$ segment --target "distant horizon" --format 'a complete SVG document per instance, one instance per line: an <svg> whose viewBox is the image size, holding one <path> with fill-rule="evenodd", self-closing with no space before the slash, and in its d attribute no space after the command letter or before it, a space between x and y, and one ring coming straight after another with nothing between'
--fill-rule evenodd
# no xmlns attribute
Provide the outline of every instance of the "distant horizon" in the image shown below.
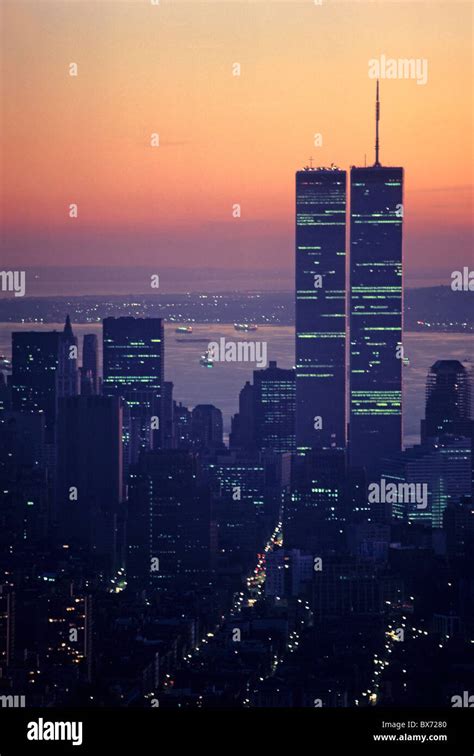
<svg viewBox="0 0 474 756"><path fill-rule="evenodd" d="M231 269L210 267L195 269L144 265L129 267L122 265L78 265L64 266L42 265L40 266L24 266L20 268L26 272L26 297L97 296L163 294L249 293L253 292L278 293L294 293L294 273L293 269ZM405 277L404 289L416 289L450 285L450 279L443 276L442 271L432 271L431 279L426 273L419 276ZM158 289L152 290L150 284L150 277L157 274L160 276ZM0 292L0 300L13 297L10 293Z"/></svg>

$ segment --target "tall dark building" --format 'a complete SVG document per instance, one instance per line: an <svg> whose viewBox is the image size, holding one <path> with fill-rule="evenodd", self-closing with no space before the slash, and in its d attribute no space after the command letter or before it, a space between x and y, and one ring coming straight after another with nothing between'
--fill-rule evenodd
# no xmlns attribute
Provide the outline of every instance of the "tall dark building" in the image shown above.
<svg viewBox="0 0 474 756"><path fill-rule="evenodd" d="M119 397L88 396L79 396L60 399L58 418L58 441L57 498L58 516L65 537L77 542L100 555L108 556L113 566L117 566L117 544L122 494L122 404Z"/></svg>
<svg viewBox="0 0 474 756"><path fill-rule="evenodd" d="M174 411L173 392L173 383L169 381L164 381L163 386L163 399L162 403L163 417L163 431L162 435L163 443L163 448L176 448L177 446L175 434Z"/></svg>
<svg viewBox="0 0 474 756"><path fill-rule="evenodd" d="M370 470L376 468L381 457L400 451L402 442L402 375L403 355L401 351L403 299L402 274L403 172L403 168L382 166L379 161L378 135L379 113L378 88L377 83L376 128L376 159L373 167L351 168L350 253L350 440L351 462L353 466L363 466Z"/></svg>
<svg viewBox="0 0 474 756"><path fill-rule="evenodd" d="M46 469L47 454L46 450L45 417L44 413L29 413L13 411L0 412L0 553L4 556L15 553L15 548L23 548L41 540L47 533L49 515L50 489L50 477Z"/></svg>
<svg viewBox="0 0 474 756"><path fill-rule="evenodd" d="M162 427L162 411L164 372L164 332L163 321L158 318L150 318L142 319L130 317L110 318L103 320L103 394L107 396L121 396L126 404L124 415L125 419L124 437L126 460L126 465L136 462L140 450L159 447L161 443Z"/></svg>
<svg viewBox="0 0 474 756"><path fill-rule="evenodd" d="M345 291L346 197L346 172L335 168L306 168L296 173L296 436L296 448L301 455L313 448L344 447L346 438L345 395L346 297Z"/></svg>
<svg viewBox="0 0 474 756"><path fill-rule="evenodd" d="M207 404L201 404L195 406L192 412L192 423L191 423L193 442L194 447L198 449L210 450L220 450L224 448L223 439L223 425L222 412L213 405Z"/></svg>
<svg viewBox="0 0 474 756"><path fill-rule="evenodd" d="M229 439L229 445L231 449L239 449L251 451L256 450L255 435L255 419L254 414L255 392L254 386L248 380L240 392L239 397L239 411L232 418L232 422L231 431Z"/></svg>
<svg viewBox="0 0 474 756"><path fill-rule="evenodd" d="M13 408L20 412L44 413L46 424L47 441L51 443L54 439L58 397L58 368L60 360L60 347L61 335L57 332L29 332L12 332L12 392Z"/></svg>
<svg viewBox="0 0 474 756"><path fill-rule="evenodd" d="M276 452L288 452L295 451L295 371L290 369L282 369L277 367L276 361L270 361L268 369L254 371L255 405L255 433L257 447L262 450L272 450Z"/></svg>
<svg viewBox="0 0 474 756"><path fill-rule="evenodd" d="M248 451L257 450L270 450L276 452L290 452L295 450L295 370L278 368L276 361L271 361L267 369L253 371L254 386L247 382L239 395L239 413L233 417L231 447Z"/></svg>
<svg viewBox="0 0 474 756"><path fill-rule="evenodd" d="M73 333L69 317L67 316L64 332L37 332L33 331L12 333L12 397L14 410L22 412L44 413L46 421L46 440L51 444L54 440L58 398L77 394L78 387L77 376L77 340Z"/></svg>
<svg viewBox="0 0 474 756"><path fill-rule="evenodd" d="M98 393L98 340L96 334L86 334L83 338L82 369L81 370L81 394L90 394L94 395Z"/></svg>
<svg viewBox="0 0 474 756"><path fill-rule="evenodd" d="M261 455L241 455L233 452L220 455L203 465L205 473L208 477L214 496L213 514L218 524L218 551L220 560L231 564L249 567L255 558L259 542L259 532L264 525L265 505L265 465Z"/></svg>
<svg viewBox="0 0 474 756"><path fill-rule="evenodd" d="M413 501L413 497L403 494L390 504L386 504L387 513L395 519L404 519L410 522L420 522L435 528L441 528L443 523L443 514L448 504L457 502L464 498L470 498L472 494L472 439L467 437L445 436L435 443L418 445L409 448L382 461L382 476L387 483L404 484L418 484L418 493L422 494L425 485L426 501L420 496L421 504Z"/></svg>
<svg viewBox="0 0 474 756"><path fill-rule="evenodd" d="M297 548L320 554L330 550L343 548L343 525L347 516L345 496L346 482L346 454L344 449L320 449L312 450L303 456L295 456L292 461L291 480L291 499L285 507L284 536L285 548Z"/></svg>
<svg viewBox="0 0 474 756"><path fill-rule="evenodd" d="M422 442L429 438L435 438L446 434L471 436L471 395L472 389L468 370L458 360L438 360L433 365L428 374L426 386L426 407L425 418L421 423L422 435Z"/></svg>
<svg viewBox="0 0 474 756"><path fill-rule="evenodd" d="M190 449L192 445L191 435L192 431L192 414L190 410L180 402L178 403L173 399L173 415L174 437L174 442L177 449Z"/></svg>
<svg viewBox="0 0 474 756"><path fill-rule="evenodd" d="M69 314L67 315L65 325L61 335L60 346L60 357L58 373L58 397L77 396L79 387L78 382L78 341L73 332Z"/></svg>
<svg viewBox="0 0 474 756"><path fill-rule="evenodd" d="M194 452L183 450L158 450L142 453L138 463L131 472L127 540L127 579L131 585L139 588L148 586L165 591L208 578L210 551L210 490L199 484L197 458Z"/></svg>

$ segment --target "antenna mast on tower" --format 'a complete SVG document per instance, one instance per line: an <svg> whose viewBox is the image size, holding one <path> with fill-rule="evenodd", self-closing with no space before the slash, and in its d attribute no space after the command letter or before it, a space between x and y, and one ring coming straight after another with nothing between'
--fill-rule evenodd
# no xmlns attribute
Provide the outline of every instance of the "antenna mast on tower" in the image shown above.
<svg viewBox="0 0 474 756"><path fill-rule="evenodd" d="M374 167L380 167L381 165L379 158L379 130L380 112L379 89L379 81L377 78L376 89L376 130L375 153L375 160Z"/></svg>

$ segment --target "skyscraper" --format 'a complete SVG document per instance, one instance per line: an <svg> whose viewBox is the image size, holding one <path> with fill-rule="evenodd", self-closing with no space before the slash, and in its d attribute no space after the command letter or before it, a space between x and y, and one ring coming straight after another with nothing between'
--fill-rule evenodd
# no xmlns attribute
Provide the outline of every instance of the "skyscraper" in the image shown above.
<svg viewBox="0 0 474 756"><path fill-rule="evenodd" d="M403 167L383 167L379 160L379 104L377 84L376 123L376 152L374 166L351 169L350 254L350 454L352 465L365 467L370 470L376 468L381 457L400 451L402 439L402 319L403 305L402 272L403 174Z"/></svg>
<svg viewBox="0 0 474 756"><path fill-rule="evenodd" d="M270 450L278 453L295 451L295 370L278 368L276 361L270 361L269 367L262 370L255 370L253 374L254 386L247 381L239 395L239 412L233 417L230 444L231 448L249 451L262 450Z"/></svg>
<svg viewBox="0 0 474 756"><path fill-rule="evenodd" d="M81 371L81 394L92 394L94 395L98 393L98 340L96 334L85 334L83 338L82 368Z"/></svg>
<svg viewBox="0 0 474 756"><path fill-rule="evenodd" d="M175 443L175 447L179 449L191 449L192 445L192 412L180 402L178 403L173 399L173 419Z"/></svg>
<svg viewBox="0 0 474 756"><path fill-rule="evenodd" d="M0 554L14 553L15 546L22 548L44 538L47 531L50 512L50 474L46 469L47 456L44 413L5 411L0 414Z"/></svg>
<svg viewBox="0 0 474 756"><path fill-rule="evenodd" d="M171 449L176 447L174 415L173 396L173 383L169 381L164 381L163 386L163 398L162 403L163 425L162 434L163 448Z"/></svg>
<svg viewBox="0 0 474 756"><path fill-rule="evenodd" d="M296 444L298 454L303 454L313 448L344 447L346 435L345 404L345 346L346 342L345 259L346 172L335 168L307 168L296 173Z"/></svg>
<svg viewBox="0 0 474 756"><path fill-rule="evenodd" d="M157 450L141 454L137 465L133 468L130 478L130 494L127 536L127 578L131 585L141 588L148 585L158 590L168 590L208 578L210 552L211 502L209 488L200 484L197 455L193 451L181 450Z"/></svg>
<svg viewBox="0 0 474 756"><path fill-rule="evenodd" d="M12 333L12 397L14 409L21 412L45 413L46 423L46 441L51 444L54 440L58 398L66 396L73 396L77 394L78 386L77 375L77 339L73 333L69 316L67 316L63 332L41 332L29 331Z"/></svg>
<svg viewBox="0 0 474 756"><path fill-rule="evenodd" d="M466 368L458 360L438 360L433 365L428 373L426 387L426 416L421 425L422 442L429 438L434 438L447 434L471 437L471 390L470 377Z"/></svg>
<svg viewBox="0 0 474 756"><path fill-rule="evenodd" d="M218 524L219 557L227 559L232 563L248 568L255 557L259 541L259 534L264 526L265 504L265 464L260 454L246 456L233 452L229 454L224 454L204 463L203 469L210 483L214 498L214 515Z"/></svg>
<svg viewBox="0 0 474 756"><path fill-rule="evenodd" d="M195 406L192 412L192 416L191 427L193 439L193 444L196 449L209 450L221 450L224 448L223 439L223 420L221 410L213 405L207 404L200 404Z"/></svg>
<svg viewBox="0 0 474 756"><path fill-rule="evenodd" d="M470 499L472 492L472 470L471 439L464 437L445 437L436 443L419 445L409 448L382 461L383 469L383 477L387 483L404 484L419 484L421 492L421 486L426 485L426 500L420 504L407 495L397 496L397 500L386 506L388 516L397 519L404 519L410 522L419 522L429 525L433 528L441 528L443 524L443 514L448 504L460 502L463 497Z"/></svg>
<svg viewBox="0 0 474 756"><path fill-rule="evenodd" d="M103 394L107 396L121 396L127 405L124 413L126 465L136 462L140 449L148 449L160 446L162 427L162 407L164 372L164 334L163 321L159 318L150 318L142 319L130 317L108 318L103 320Z"/></svg>
<svg viewBox="0 0 474 756"><path fill-rule="evenodd" d="M295 450L295 371L278 368L276 361L270 361L268 369L254 371L255 403L255 431L257 448L272 450L278 452L290 452Z"/></svg>
<svg viewBox="0 0 474 756"><path fill-rule="evenodd" d="M78 341L73 332L70 318L67 314L65 325L60 340L60 356L58 374L58 397L76 396L78 392Z"/></svg>
<svg viewBox="0 0 474 756"><path fill-rule="evenodd" d="M76 541L99 554L106 555L111 559L111 564L116 565L116 546L118 522L122 495L122 403L118 397L89 396L66 397L59 401L58 422L58 483L57 498L58 514L65 537Z"/></svg>
<svg viewBox="0 0 474 756"><path fill-rule="evenodd" d="M255 421L254 412L255 390L254 386L247 380L245 385L241 390L239 396L239 411L232 418L231 432L229 436L229 445L231 449L255 450L256 446L255 441Z"/></svg>
<svg viewBox="0 0 474 756"><path fill-rule="evenodd" d="M58 378L57 374L60 358L60 341L61 337L59 332L25 332L12 332L12 392L13 408L20 412L44 413L46 424L46 439L50 444L54 438L58 396Z"/></svg>
<svg viewBox="0 0 474 756"><path fill-rule="evenodd" d="M291 482L291 500L285 505L284 516L284 538L285 548L296 548L320 553L341 548L343 543L342 528L346 518L345 493L346 455L343 449L314 449L302 456L297 456L292 459Z"/></svg>

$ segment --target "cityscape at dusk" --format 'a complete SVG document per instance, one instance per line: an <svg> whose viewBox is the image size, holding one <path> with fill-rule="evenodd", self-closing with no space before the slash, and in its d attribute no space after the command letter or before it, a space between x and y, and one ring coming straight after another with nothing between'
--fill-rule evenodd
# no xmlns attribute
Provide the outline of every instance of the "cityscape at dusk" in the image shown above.
<svg viewBox="0 0 474 756"><path fill-rule="evenodd" d="M4 0L1 6L2 134L0 297L0 749L3 756L30 750L93 753L105 729L111 748L129 754L141 738L166 733L184 746L186 726L204 734L222 717L245 743L247 728L296 726L309 736L316 727L328 743L377 753L388 743L417 743L421 752L470 754L468 709L474 706L474 344L472 202L472 2L402 0L244 0L211 2L170 0Z"/></svg>

